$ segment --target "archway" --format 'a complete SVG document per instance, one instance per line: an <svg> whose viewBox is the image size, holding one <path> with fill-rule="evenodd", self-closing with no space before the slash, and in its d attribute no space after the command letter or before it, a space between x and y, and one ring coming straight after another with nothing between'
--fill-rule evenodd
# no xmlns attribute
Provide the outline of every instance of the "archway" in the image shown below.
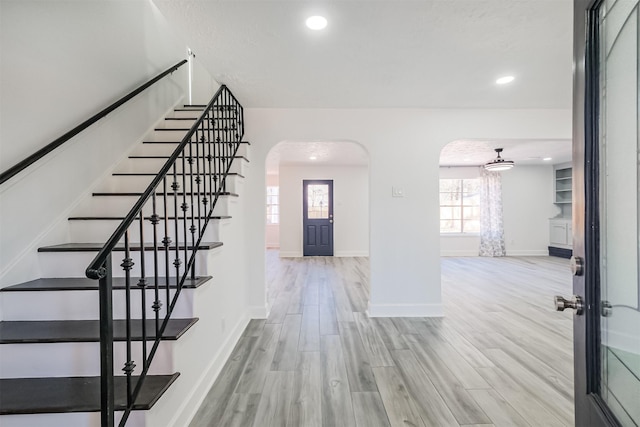
<svg viewBox="0 0 640 427"><path fill-rule="evenodd" d="M268 269L280 258L294 259L303 257L303 181L308 180L327 180L333 183L333 258L366 258L366 271L362 279L366 287L368 304L369 209L369 154L361 144L351 141L281 141L270 150L265 160L266 227L265 238L267 254L267 298L270 306L274 305L274 292L268 288L272 278Z"/></svg>

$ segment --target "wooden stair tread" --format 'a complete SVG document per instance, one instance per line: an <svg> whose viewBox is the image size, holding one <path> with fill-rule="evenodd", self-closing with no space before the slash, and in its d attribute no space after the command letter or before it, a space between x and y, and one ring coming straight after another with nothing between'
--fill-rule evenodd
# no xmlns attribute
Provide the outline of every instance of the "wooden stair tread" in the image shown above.
<svg viewBox="0 0 640 427"><path fill-rule="evenodd" d="M180 141L143 141L143 144L179 144L182 142ZM244 144L251 145L251 143L247 141L240 141L239 144ZM189 130L187 129L167 129L170 130ZM197 143L201 143L199 140ZM208 143L208 140L207 142L204 143ZM224 142L227 143L229 142Z"/></svg>
<svg viewBox="0 0 640 427"><path fill-rule="evenodd" d="M157 173L143 172L119 172L111 174L114 176L149 176L153 177L157 176ZM212 173L208 172L206 173L202 172L197 175L214 175L219 176L224 174L220 172ZM231 176L236 176L242 178L246 178L241 173L231 172L226 175ZM172 176L172 174L168 172L167 176Z"/></svg>
<svg viewBox="0 0 640 427"><path fill-rule="evenodd" d="M4 391L0 400L0 415L21 414L82 412L95 412L100 411L100 377L53 377L49 378L22 378L0 379L0 390ZM150 375L146 377L134 408L138 410L147 410L151 408L180 374L176 373L170 375ZM126 406L126 378L122 376L116 376L114 381L115 385L115 410L123 410ZM134 385L138 377L132 377Z"/></svg>
<svg viewBox="0 0 640 427"><path fill-rule="evenodd" d="M168 159L172 156L166 155L131 155L127 157L130 159ZM222 158L228 158L241 159L247 162L250 162L249 159L244 156L217 156L215 157Z"/></svg>
<svg viewBox="0 0 640 427"><path fill-rule="evenodd" d="M38 252L97 252L101 250L105 243L66 243L64 244L52 245L38 248ZM198 248L202 250L208 250L220 247L224 244L221 242L201 242ZM129 245L131 251L140 251L140 245L137 243L133 243ZM154 248L152 243L145 243L144 247L145 251L152 251ZM114 251L124 251L124 244L119 244L114 247ZM179 249L184 250L184 244L179 245ZM171 250L175 250L175 245L171 245L169 249ZM194 249L192 245L186 246L189 250ZM160 246L158 250L164 250L164 247Z"/></svg>
<svg viewBox="0 0 640 427"><path fill-rule="evenodd" d="M124 220L124 217L117 217L95 216L83 216L81 217L69 217L68 220L109 220L120 221ZM209 219L216 220L231 219L231 216L213 216ZM193 217L196 221L198 219L203 220L207 218L202 216L198 217L197 215ZM171 220L176 220L176 216L169 216L168 219ZM162 221L166 217L160 216L157 218ZM184 220L185 217L178 217L177 220ZM150 220L150 217L145 217L145 220ZM185 219L189 220L192 218L189 216Z"/></svg>
<svg viewBox="0 0 640 427"><path fill-rule="evenodd" d="M204 192L197 193L199 192L190 192L166 192L167 196L175 196L173 195L181 196L185 195L190 196L193 194L194 196L199 195L209 195L211 194L221 196L239 197L238 193L224 192L219 192L211 193L202 191ZM135 196L140 197L144 192L96 192L91 195L96 196ZM161 196L165 194L162 192L157 192L156 195Z"/></svg>
<svg viewBox="0 0 640 427"><path fill-rule="evenodd" d="M41 278L38 279L10 286L0 289L0 292L46 291L97 291L99 287L99 281L87 278ZM194 289L204 284L212 278L211 276L198 277L194 280L189 278L186 279L183 288ZM112 284L114 290L121 290L125 289L125 277L113 277ZM163 289L166 288L166 279L160 276L158 286ZM175 278L169 277L169 288L176 288ZM140 277L132 277L130 283L138 283ZM154 278L148 278L150 283L154 283Z"/></svg>
<svg viewBox="0 0 640 427"><path fill-rule="evenodd" d="M0 344L51 343L74 342L100 342L100 320L51 320L49 321L0 321ZM186 332L198 319L193 317L192 319L170 319L162 339L167 340L176 340ZM114 333L114 341L126 341L126 320L117 318L113 323ZM142 337L142 322L139 318L131 321L131 336L133 341L140 341ZM146 319L146 326L147 340L155 340L155 319ZM152 316L154 311L148 310Z"/></svg>

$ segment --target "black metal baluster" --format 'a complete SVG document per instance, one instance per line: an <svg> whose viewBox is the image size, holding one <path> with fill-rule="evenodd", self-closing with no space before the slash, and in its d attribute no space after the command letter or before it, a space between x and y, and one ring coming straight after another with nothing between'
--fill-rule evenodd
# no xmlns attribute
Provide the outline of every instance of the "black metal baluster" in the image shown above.
<svg viewBox="0 0 640 427"><path fill-rule="evenodd" d="M191 235L192 247L195 248L196 244L196 239L195 234L196 230L195 223L195 217L194 217L196 209L194 203L194 192L195 188L194 181L193 165L194 161L193 150L193 141L195 137L196 145L198 142L198 131L197 129L194 135L195 136L190 139L188 144L189 150L189 171L190 193L190 198L191 224L189 228ZM192 279L195 279L195 271L192 264L191 269L191 273ZM185 246L185 260L190 259L186 257L187 251L186 244ZM185 243L188 241L185 235Z"/></svg>
<svg viewBox="0 0 640 427"><path fill-rule="evenodd" d="M132 374L136 365L132 359L131 323L131 275L130 271L134 265L134 263L130 255L129 231L128 228L124 235L124 240L125 256L121 265L121 266L125 272L125 309L126 345L126 361L123 370L126 376L127 394L127 406L132 405Z"/></svg>
<svg viewBox="0 0 640 427"><path fill-rule="evenodd" d="M104 427L113 427L115 422L115 399L114 376L113 327L113 305L112 282L112 258L110 252L104 264L105 274L99 281L99 299L100 321L100 352L101 392L101 425Z"/></svg>
<svg viewBox="0 0 640 427"><path fill-rule="evenodd" d="M154 266L153 264L154 272L154 293L155 299L152 306L153 310L155 313L155 329L156 337L159 330L160 324L160 314L159 312L162 306L162 302L160 301L159 290L159 268L158 245L158 241L157 226L159 222L159 217L157 213L156 198L155 190L152 199L152 210L153 212L150 218L150 221L153 226L153 250Z"/></svg>
<svg viewBox="0 0 640 427"><path fill-rule="evenodd" d="M202 145L202 157L203 179L203 196L202 200L204 215L208 217L208 203L209 199L208 192L208 188L211 184L209 180L211 175L207 170L207 166L208 161L207 150L209 144L210 138L211 123L210 122L209 112L207 112L207 116L204 121L206 124L206 136L205 140Z"/></svg>
<svg viewBox="0 0 640 427"><path fill-rule="evenodd" d="M230 161L229 156L227 144L228 140L229 113L229 103L226 89L222 94L224 106L224 116L222 144L223 154L223 167L222 174L220 178L220 191L225 193L226 189L226 173L228 169L228 165Z"/></svg>
<svg viewBox="0 0 640 427"><path fill-rule="evenodd" d="M207 146L207 162L209 166L209 171L210 175L208 180L209 184L209 190L208 195L210 203L210 207L208 212L208 216L214 215L213 214L214 203L213 194L215 183L215 168L213 152L213 147L215 135L215 122L214 109L212 105L210 112L211 118L209 132L209 136Z"/></svg>
<svg viewBox="0 0 640 427"><path fill-rule="evenodd" d="M181 206L183 221L183 225L184 255L185 269L189 268L188 267L188 263L189 259L188 255L187 220L188 220L187 215L188 205L186 202L187 195L186 192L186 169L185 148L182 153L182 170L183 202ZM178 292L181 291L179 287ZM175 197L178 197L177 193Z"/></svg>
<svg viewBox="0 0 640 427"><path fill-rule="evenodd" d="M168 308L168 306L170 299L170 252L169 248L170 246L171 240L169 236L169 215L167 199L167 178L166 174L163 178L163 202L164 224L164 237L162 242L164 247L165 259L165 275L166 297L166 303ZM174 172L175 170L175 163L174 165Z"/></svg>
<svg viewBox="0 0 640 427"><path fill-rule="evenodd" d="M180 285L180 267L181 263L179 249L179 224L178 201L178 191L180 187L178 180L177 165L177 158L175 164L174 162L173 169L173 181L172 185L174 204L174 226L175 236L174 234L175 242L175 258L173 264L176 269L176 288L179 289ZM183 168L184 166L184 158L183 160Z"/></svg>
<svg viewBox="0 0 640 427"><path fill-rule="evenodd" d="M201 181L202 179L200 175L200 163L201 159L200 154L200 146L204 147L205 139L205 120L201 124L201 133L199 141L196 144L196 169L197 205L198 232L199 238L202 233L201 208L202 199L201 190Z"/></svg>
<svg viewBox="0 0 640 427"><path fill-rule="evenodd" d="M145 256L144 229L144 220L143 211L141 210L139 214L140 246L140 263L141 276L139 280L138 285L141 291L141 298L142 322L141 326L142 336L142 351L143 369L147 369L147 345L146 338L147 340L146 321L146 291L147 283L145 267Z"/></svg>
<svg viewBox="0 0 640 427"><path fill-rule="evenodd" d="M213 207L215 204L215 193L217 189L219 166L219 160L217 148L218 140L219 140L218 131L219 125L217 108L218 106L216 103L213 107L214 121L213 137L212 146L213 154L212 152L213 160L214 174L212 178L213 180L213 185L211 197L212 197L211 202Z"/></svg>

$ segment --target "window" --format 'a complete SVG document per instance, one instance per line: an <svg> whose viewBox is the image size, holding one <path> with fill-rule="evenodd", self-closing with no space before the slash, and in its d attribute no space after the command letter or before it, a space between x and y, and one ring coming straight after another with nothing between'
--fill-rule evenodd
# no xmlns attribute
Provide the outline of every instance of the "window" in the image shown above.
<svg viewBox="0 0 640 427"><path fill-rule="evenodd" d="M439 192L440 200L440 231L442 234L451 233L478 233L480 230L480 196L479 192L480 186L480 179L440 179L440 188Z"/></svg>
<svg viewBox="0 0 640 427"><path fill-rule="evenodd" d="M267 202L266 209L267 224L279 224L279 187L275 186L267 186Z"/></svg>

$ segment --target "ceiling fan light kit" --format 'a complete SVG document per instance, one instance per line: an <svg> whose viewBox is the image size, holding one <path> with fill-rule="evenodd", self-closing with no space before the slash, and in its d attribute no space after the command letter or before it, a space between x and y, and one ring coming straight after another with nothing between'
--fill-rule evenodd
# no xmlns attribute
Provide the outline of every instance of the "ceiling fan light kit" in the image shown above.
<svg viewBox="0 0 640 427"><path fill-rule="evenodd" d="M490 171L496 172L505 171L510 169L514 167L514 162L509 160L504 160L499 154L504 150L501 148L496 148L495 150L497 154L497 158L492 161L487 163L483 166L485 170Z"/></svg>

